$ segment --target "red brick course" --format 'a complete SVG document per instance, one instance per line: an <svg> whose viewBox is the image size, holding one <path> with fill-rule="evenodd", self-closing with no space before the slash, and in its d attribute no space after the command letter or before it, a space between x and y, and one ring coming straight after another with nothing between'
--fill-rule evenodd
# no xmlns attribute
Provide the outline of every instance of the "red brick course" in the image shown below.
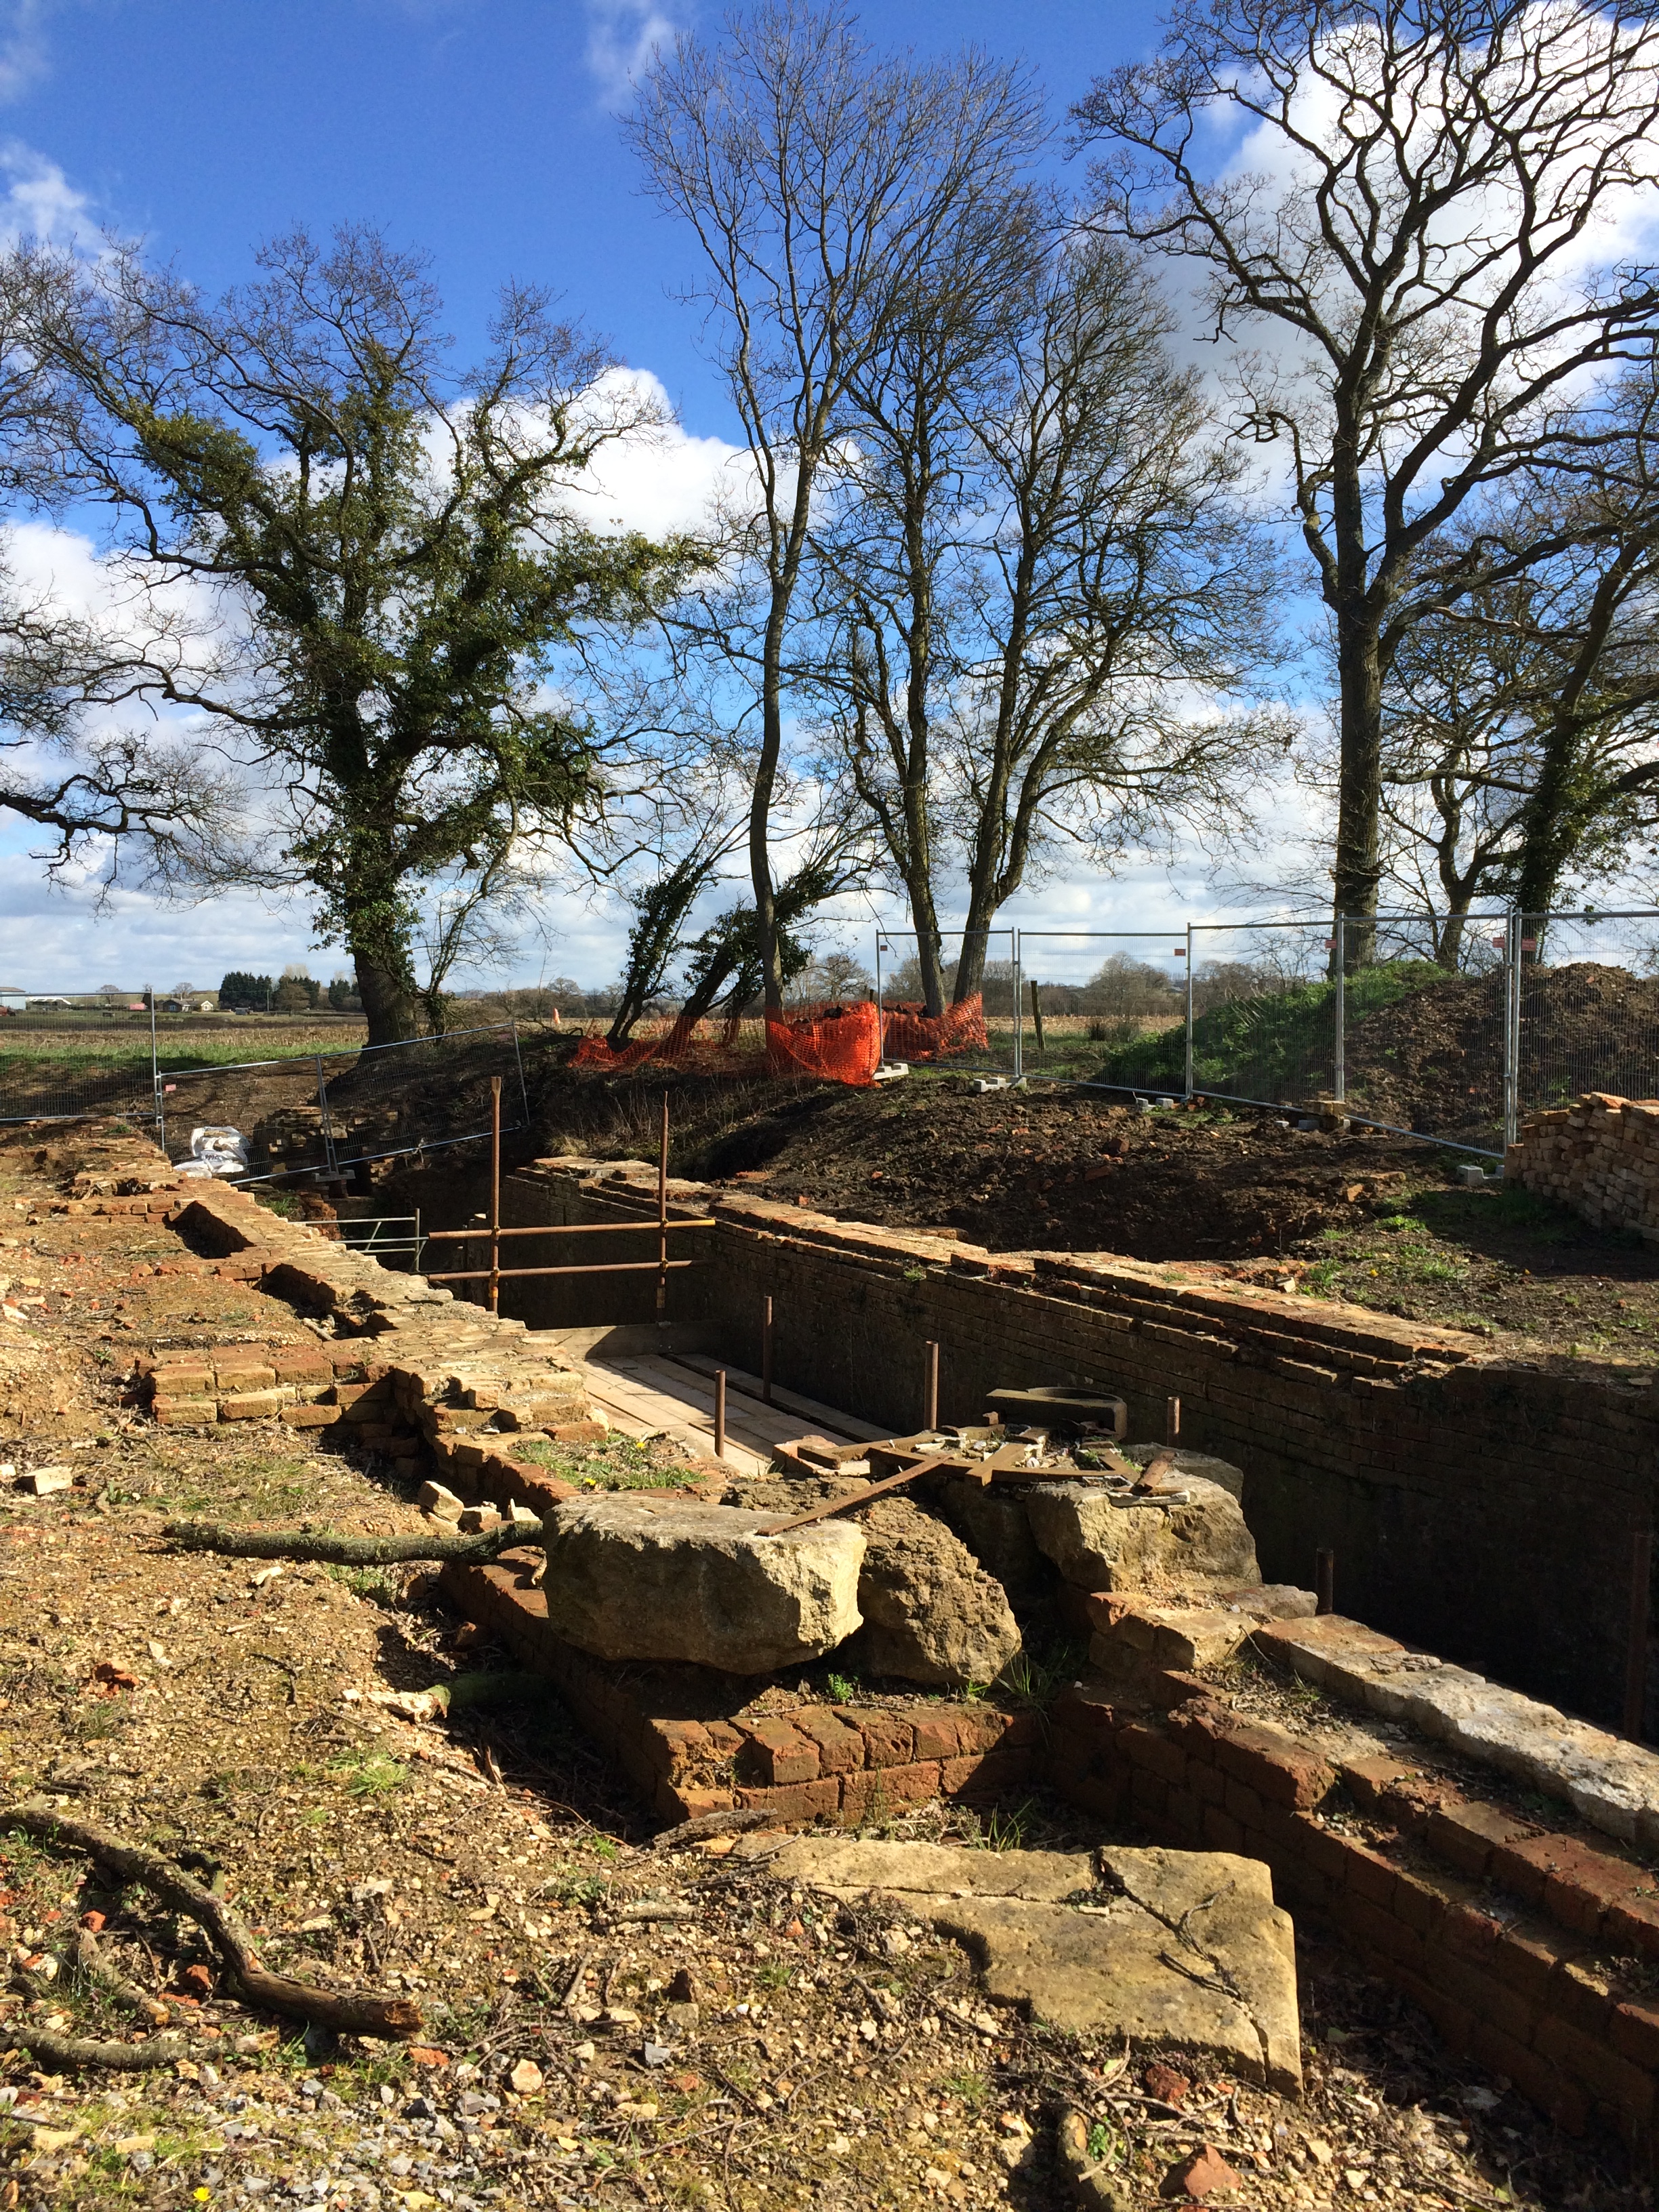
<svg viewBox="0 0 1659 2212"><path fill-rule="evenodd" d="M1656 2160L1656 2087L1659 2083L1659 2007L1620 1994L1592 1947L1616 1937L1615 1950L1651 1949L1659 1923L1647 1869L1576 1836L1543 1833L1535 1825L1416 1774L1406 1761L1376 1757L1344 1763L1339 1777L1313 1750L1281 1730L1237 1718L1210 1696L1164 1715L1121 1712L1099 1695L1075 1688L1055 1703L1049 1781L1063 1796L1103 1811L1127 1807L1158 1838L1177 1845L1237 1850L1267 1862L1280 1897L1334 1923L1370 1970L1395 1984L1426 2013L1447 2043L1510 2079L1565 2129L1580 2132L1596 2120L1614 2128L1636 2154ZM1340 1814L1356 1801L1382 1832L1369 1842ZM1495 1901L1501 1888L1536 1908L1516 1915Z"/></svg>

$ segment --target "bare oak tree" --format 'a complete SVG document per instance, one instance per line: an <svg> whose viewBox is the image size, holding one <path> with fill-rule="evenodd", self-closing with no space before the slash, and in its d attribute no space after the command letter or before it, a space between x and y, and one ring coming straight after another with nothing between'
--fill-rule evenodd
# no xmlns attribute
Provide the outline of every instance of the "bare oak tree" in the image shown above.
<svg viewBox="0 0 1659 2212"><path fill-rule="evenodd" d="M1469 580L1425 560L1425 550L1479 490L1537 459L1551 434L1555 410L1581 380L1650 348L1659 294L1650 270L1599 266L1597 227L1652 190L1651 142L1659 120L1659 56L1653 0L1614 0L1602 7L1498 0L1178 0L1160 56L1099 79L1075 112L1081 140L1099 148L1100 224L1194 264L1219 338L1259 334L1265 350L1235 360L1244 428L1285 453L1293 509L1334 624L1340 723L1335 909L1363 917L1376 912L1384 694L1390 664L1412 623L1456 601ZM1371 957L1371 932L1346 933L1354 962Z"/></svg>
<svg viewBox="0 0 1659 2212"><path fill-rule="evenodd" d="M717 44L684 34L647 71L627 131L658 204L689 224L701 252L703 278L692 295L707 306L726 390L740 423L753 477L732 489L729 557L738 586L698 620L702 635L736 672L759 727L748 823L748 846L765 1005L781 1009L783 981L772 855L773 811L785 753L787 700L822 474L846 430L848 388L968 193L981 193L1023 159L1038 129L1037 103L1019 73L969 52L948 66L878 55L842 9L781 0L729 20Z"/></svg>
<svg viewBox="0 0 1659 2212"><path fill-rule="evenodd" d="M1592 876L1621 870L1659 825L1659 381L1652 370L1625 378L1603 404L1587 408L1563 432L1545 466L1528 471L1479 507L1462 533L1431 544L1427 556L1438 571L1459 562L1472 582L1454 605L1416 624L1395 656L1385 715L1388 812L1408 855L1414 840L1431 847L1450 947L1460 916L1476 896L1498 896L1540 917Z"/></svg>
<svg viewBox="0 0 1659 2212"><path fill-rule="evenodd" d="M893 327L857 380L849 452L834 473L842 498L817 538L823 585L836 613L820 682L841 703L835 726L910 901L927 1007L935 1012L944 991L934 884L945 848L962 854L969 887L963 940L951 990L958 1004L980 990L991 926L1048 844L1069 837L1101 857L1223 821L1238 801L1237 771L1255 754L1264 724L1237 701L1275 653L1267 629L1275 565L1237 499L1240 459L1218 434L1198 380L1169 357L1169 312L1134 255L1098 239L1057 238L1012 198L977 246L979 281L951 266Z"/></svg>

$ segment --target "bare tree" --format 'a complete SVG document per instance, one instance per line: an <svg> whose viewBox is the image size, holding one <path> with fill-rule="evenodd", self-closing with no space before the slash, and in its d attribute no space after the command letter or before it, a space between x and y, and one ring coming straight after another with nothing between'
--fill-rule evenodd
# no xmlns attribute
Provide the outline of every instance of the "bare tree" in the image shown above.
<svg viewBox="0 0 1659 2212"><path fill-rule="evenodd" d="M1003 405L1022 321L1041 283L1057 212L1044 206L1025 178L998 173L969 179L877 337L848 377L847 434L826 459L826 490L812 532L815 686L828 704L827 726L905 894L916 939L920 995L927 1015L941 1013L945 990L937 885L951 840L941 806L939 723L951 714L971 624L971 586L987 503L981 427L985 410Z"/></svg>
<svg viewBox="0 0 1659 2212"><path fill-rule="evenodd" d="M754 580L752 606L735 594L708 616L703 634L739 676L760 727L748 822L748 848L766 1006L781 1009L783 984L770 844L774 803L784 761L786 701L820 477L844 431L848 389L963 198L1020 161L1038 127L1036 101L1019 73L969 52L948 67L878 55L842 9L781 0L729 21L717 46L685 34L647 70L627 131L659 204L690 224L702 255L704 278L694 294L710 309L720 367L747 445L753 483L735 490L731 558Z"/></svg>
<svg viewBox="0 0 1659 2212"><path fill-rule="evenodd" d="M1554 430L1554 411L1583 377L1649 351L1659 291L1645 269L1595 270L1596 227L1653 185L1650 145L1659 116L1654 0L1617 0L1600 8L1524 1L1179 0L1160 56L1102 77L1075 111L1081 140L1098 145L1102 226L1194 262L1220 338L1271 332L1267 351L1235 358L1244 430L1286 453L1294 512L1333 619L1340 721L1334 894L1336 911L1366 917L1377 910L1385 684L1411 624L1456 602L1473 579L1424 560L1425 550L1476 492L1535 460ZM1372 932L1346 933L1355 963L1372 957ZM1231 125L1245 150L1235 162L1222 135Z"/></svg>
<svg viewBox="0 0 1659 2212"><path fill-rule="evenodd" d="M1576 881L1626 866L1633 848L1659 828L1659 380L1651 371L1626 377L1602 404L1585 410L1552 453L1476 508L1465 532L1430 544L1426 557L1440 571L1459 563L1475 581L1455 604L1415 624L1395 654L1385 708L1386 815L1403 841L1399 866L1426 845L1443 903L1443 954L1455 953L1460 920L1475 897L1498 895L1534 916L1549 912Z"/></svg>
<svg viewBox="0 0 1659 2212"><path fill-rule="evenodd" d="M190 740L156 727L150 714L138 710L137 726L124 720L147 681L131 651L93 622L70 616L43 591L23 592L7 572L0 546L0 809L51 835L38 855L53 877L101 854L104 892L125 878L166 891L199 886L249 866L239 841L243 793L229 764L206 759Z"/></svg>
<svg viewBox="0 0 1659 2212"><path fill-rule="evenodd" d="M841 698L836 732L910 900L927 1011L943 1003L935 876L947 848L964 856L969 901L951 994L958 1003L980 990L991 926L1048 845L1068 836L1100 856L1225 820L1236 803L1236 774L1264 735L1261 718L1216 702L1244 691L1275 653L1266 623L1276 567L1235 496L1241 460L1217 434L1196 376L1176 369L1166 351L1169 312L1132 255L1096 239L1047 239L1017 200L977 247L995 313L951 306L971 285L955 273L937 302L924 295L855 386L854 457L837 471L847 496L819 539L824 590L839 602L821 681Z"/></svg>

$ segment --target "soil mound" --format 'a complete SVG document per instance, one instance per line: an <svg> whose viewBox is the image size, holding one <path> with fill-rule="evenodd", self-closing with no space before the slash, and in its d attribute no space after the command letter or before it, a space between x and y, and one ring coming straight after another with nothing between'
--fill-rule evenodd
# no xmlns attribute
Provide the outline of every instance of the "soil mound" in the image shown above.
<svg viewBox="0 0 1659 2212"><path fill-rule="evenodd" d="M1496 1146L1503 1116L1504 978L1453 978L1413 992L1350 1028L1347 1050L1348 1095L1356 1105L1396 1126ZM1522 975L1518 1073L1522 1113L1560 1104L1589 1088L1639 1098L1659 1092L1659 981L1596 963L1577 963L1558 968L1528 967Z"/></svg>

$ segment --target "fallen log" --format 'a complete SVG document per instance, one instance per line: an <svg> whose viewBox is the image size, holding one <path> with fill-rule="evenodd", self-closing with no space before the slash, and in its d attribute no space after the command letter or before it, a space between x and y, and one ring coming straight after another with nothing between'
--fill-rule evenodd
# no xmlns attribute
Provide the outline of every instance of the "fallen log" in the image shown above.
<svg viewBox="0 0 1659 2212"><path fill-rule="evenodd" d="M248 2001L260 2007L313 2023L335 2033L397 2039L417 2033L423 2026L420 2011L410 1999L374 1992L334 1992L274 1973L258 1965L249 1932L225 1903L173 1862L145 1846L131 1844L36 1800L0 1808L0 1828L19 1828L50 1848L76 1849L125 1883L143 1884L165 1905L191 1917L202 1929Z"/></svg>
<svg viewBox="0 0 1659 2212"><path fill-rule="evenodd" d="M384 1536L349 1536L306 1528L273 1531L249 1530L208 1522L177 1521L165 1524L163 1535L183 1548L224 1556L355 1565L378 1565L409 1562L488 1564L507 1551L544 1538L544 1522L528 1516L476 1535L415 1534Z"/></svg>
<svg viewBox="0 0 1659 2212"><path fill-rule="evenodd" d="M0 2032L0 2051L22 2051L62 2071L94 2067L113 2071L140 2071L173 2065L184 2059L223 2057L222 2047L207 2044L191 2045L179 2035L161 2035L132 2044L70 2037L50 2030L14 2027Z"/></svg>

